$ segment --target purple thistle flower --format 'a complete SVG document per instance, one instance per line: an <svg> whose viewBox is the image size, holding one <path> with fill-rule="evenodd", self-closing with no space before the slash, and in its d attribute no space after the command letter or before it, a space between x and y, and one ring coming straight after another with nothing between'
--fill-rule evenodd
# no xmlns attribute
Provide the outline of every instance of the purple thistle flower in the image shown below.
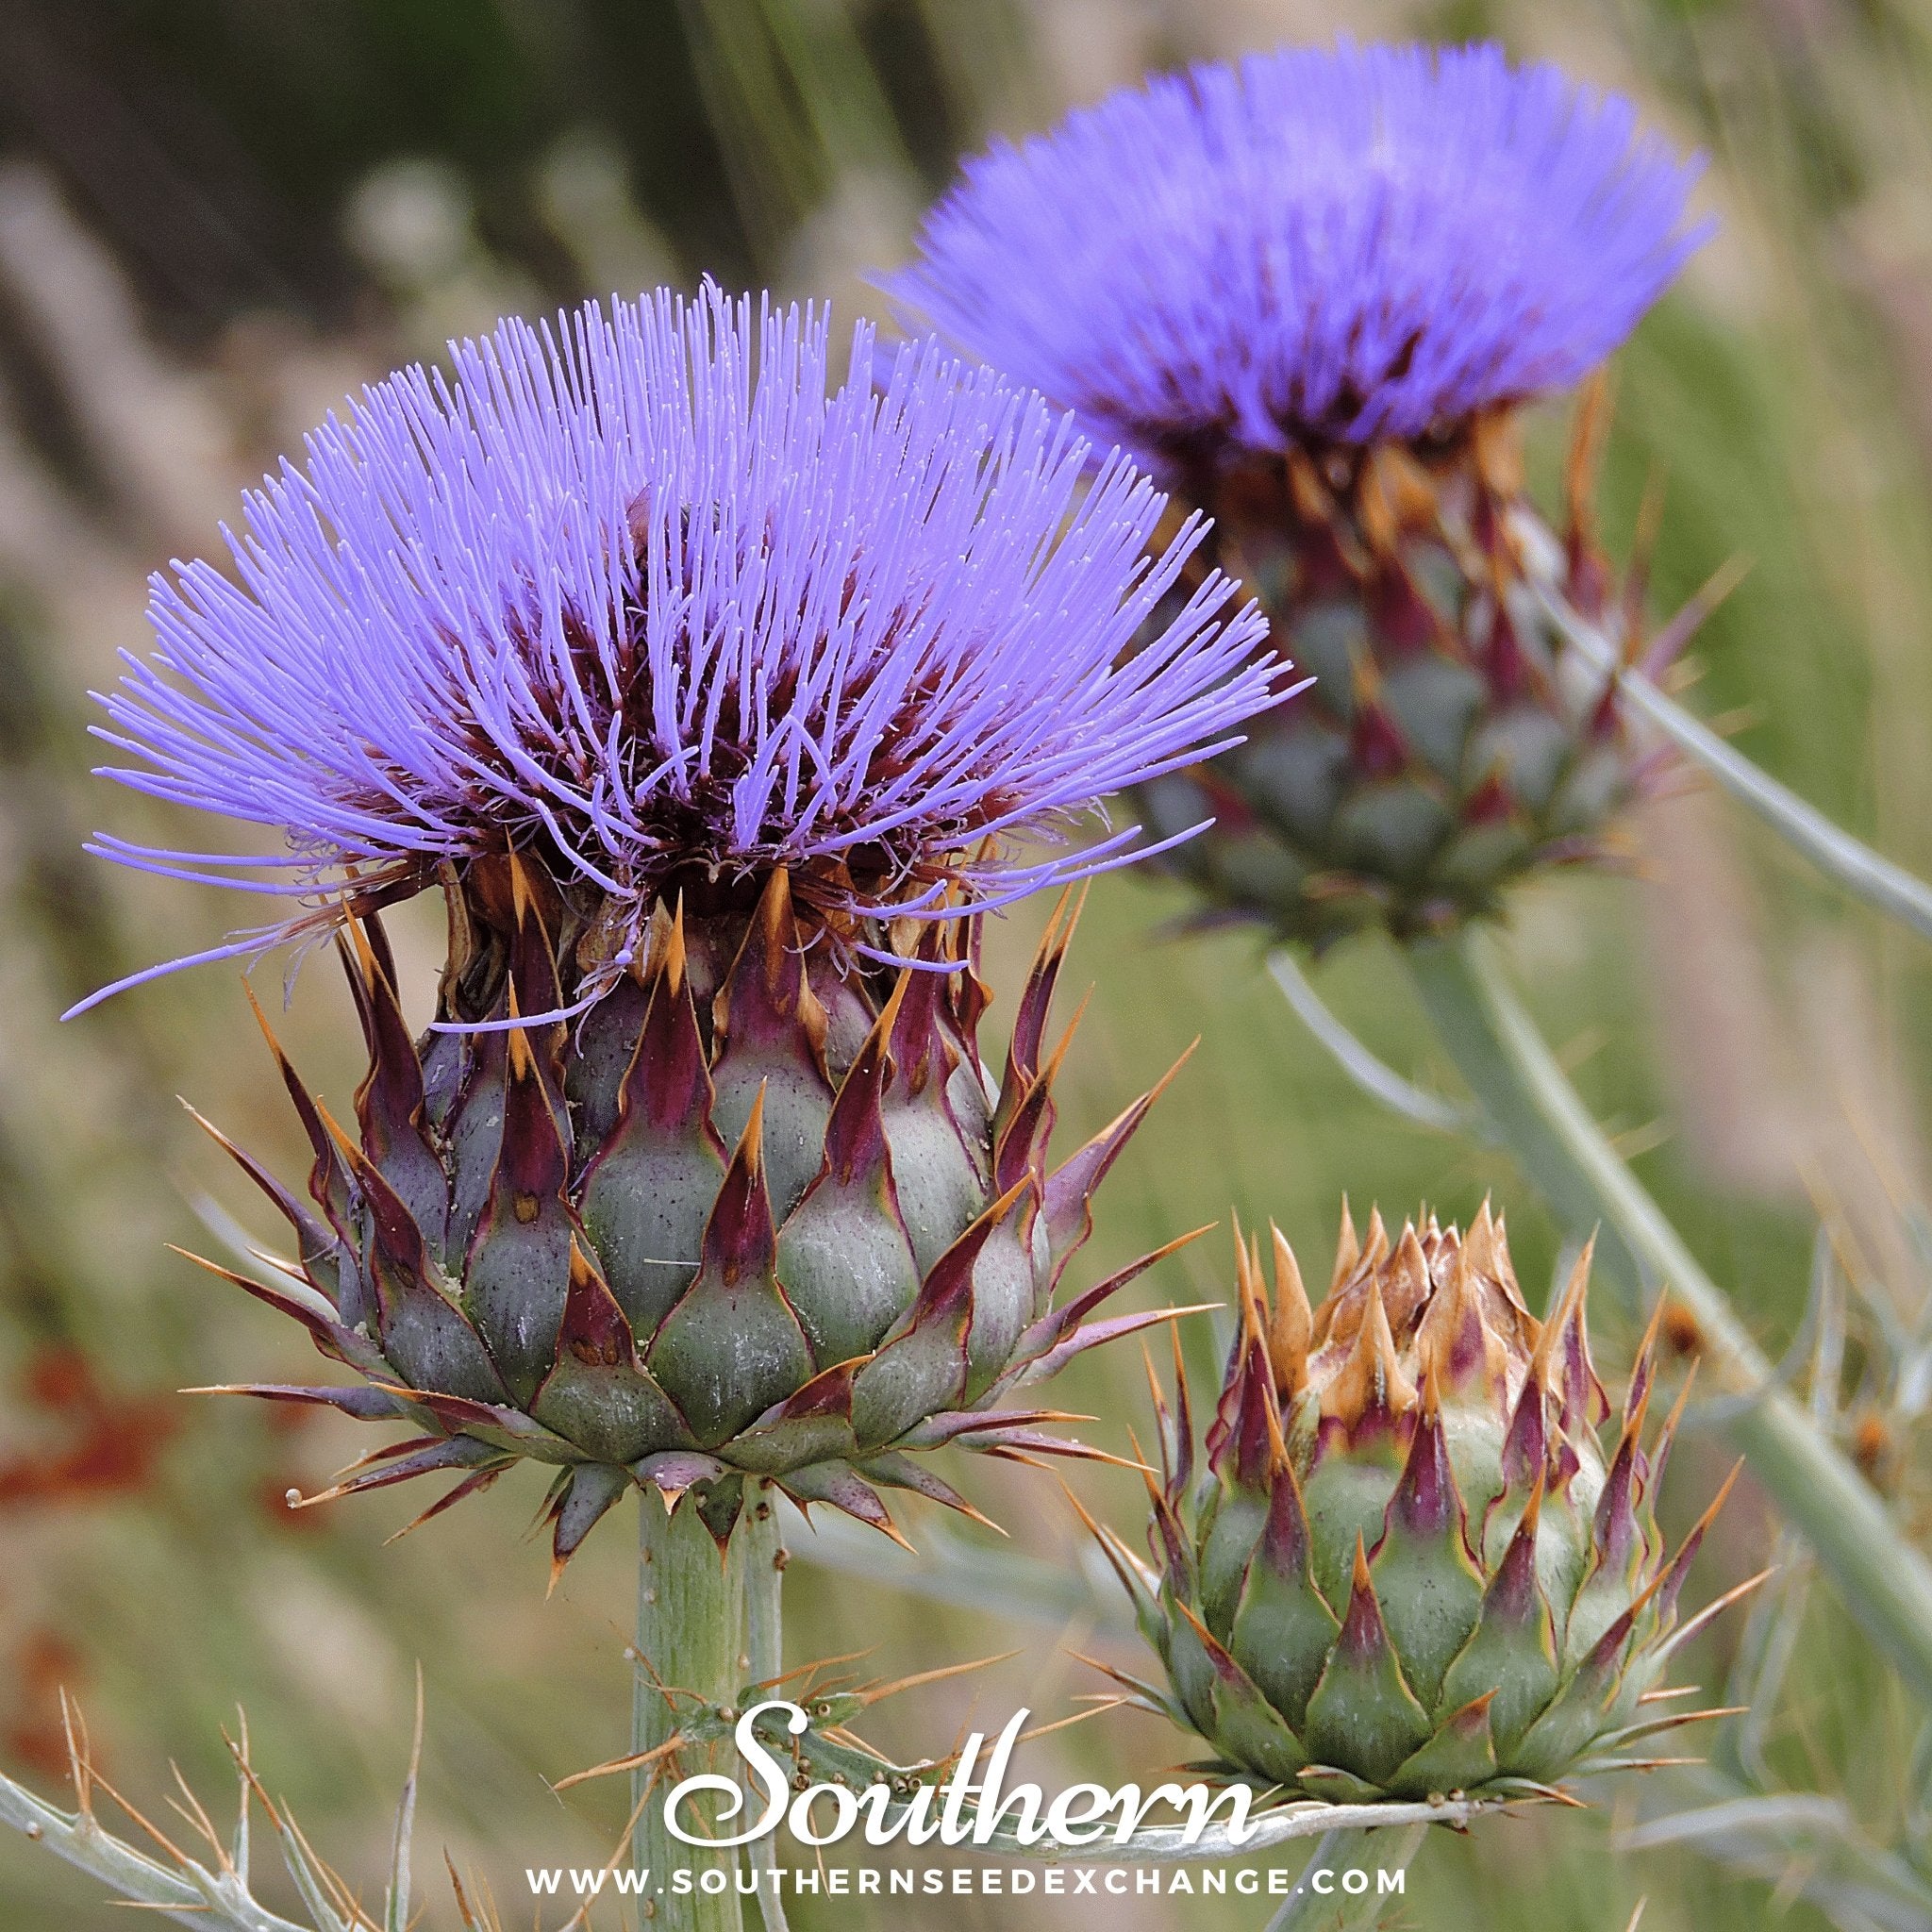
<svg viewBox="0 0 1932 1932"><path fill-rule="evenodd" d="M1685 203L1699 170L1639 129L1629 102L1582 91L1551 65L1512 69L1499 48L1358 47L1344 42L1334 50L1291 49L1156 79L1071 115L1050 135L991 147L926 218L915 264L886 283L899 301L963 349L1076 410L1089 435L1183 470L1229 447L1276 453L1295 442L1416 438L1485 408L1572 384L1622 341L1708 231L1684 226Z"/></svg>
<svg viewBox="0 0 1932 1932"><path fill-rule="evenodd" d="M411 366L372 388L248 498L226 569L200 559L152 579L153 659L132 658L99 735L142 762L108 774L158 797L283 830L288 857L167 852L103 835L89 849L150 871L322 903L200 958L247 953L429 884L441 862L533 850L565 886L606 895L628 955L659 891L691 880L741 883L782 866L800 872L825 909L860 916L978 908L1136 857L1137 826L1031 860L1007 849L1020 837L1056 837L1104 795L1221 749L1242 720L1279 698L1286 664L1256 653L1266 625L1211 574L1159 633L1130 649L1202 537L1201 518L1150 557L1164 497L1125 460L1110 457L1090 477L1084 442L1041 399L918 341L882 358L860 325L843 383L828 395L828 314L730 302L710 287L691 303L668 292L455 345L452 375Z"/></svg>

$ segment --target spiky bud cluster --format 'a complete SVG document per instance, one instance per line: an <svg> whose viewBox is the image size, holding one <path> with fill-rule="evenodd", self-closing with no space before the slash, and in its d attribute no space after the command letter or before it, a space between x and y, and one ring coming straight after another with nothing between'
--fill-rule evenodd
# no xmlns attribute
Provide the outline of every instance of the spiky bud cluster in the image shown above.
<svg viewBox="0 0 1932 1932"><path fill-rule="evenodd" d="M888 284L902 302L973 353L1077 410L1091 429L1135 451L1215 524L1215 559L1246 581L1315 685L1310 695L1270 714L1237 751L1135 789L1136 810L1175 831L1213 815L1213 831L1170 859L1218 916L1241 915L1318 946L1370 926L1409 939L1494 912L1511 882L1539 868L1607 855L1606 830L1639 781L1613 693L1567 643L1545 601L1564 599L1620 643L1625 625L1591 541L1582 491L1568 550L1533 541L1515 440L1518 406L1579 380L1620 343L1703 237L1682 220L1694 171L1639 130L1628 102L1588 94L1548 65L1515 69L1497 48L1354 47L1287 50L1125 89L1019 148L997 143L926 218L915 264Z"/></svg>
<svg viewBox="0 0 1932 1932"><path fill-rule="evenodd" d="M1163 1480L1152 1482L1154 1569L1102 1532L1172 1686L1151 1700L1209 1741L1227 1769L1339 1801L1547 1790L1567 1774L1631 1762L1626 1747L1677 1719L1655 1718L1645 1703L1670 1656L1719 1606L1679 1623L1677 1596L1720 1497L1672 1554L1653 1513L1683 1398L1653 1443L1643 1442L1653 1389L1655 1325L1642 1345L1616 1426L1598 1437L1611 1411L1591 1362L1584 1312L1590 1257L1585 1253L1547 1322L1526 1309L1510 1263L1505 1228L1485 1205L1465 1235L1426 1214L1391 1241L1377 1214L1361 1239L1345 1211L1329 1293L1311 1308L1293 1252L1275 1230L1272 1306L1258 1243L1238 1248L1241 1326L1198 1466L1184 1379L1174 1413L1161 1407Z"/></svg>
<svg viewBox="0 0 1932 1932"><path fill-rule="evenodd" d="M240 1392L416 1424L416 1437L378 1452L330 1496L447 1471L461 1480L431 1514L528 1458L557 1471L549 1509L559 1568L620 1495L638 1484L692 1499L722 1541L753 1477L891 1530L879 1487L900 1487L964 1509L955 1491L907 1453L951 1443L1000 1455L1083 1452L1047 1430L1054 1412L1002 1405L1084 1349L1160 1317L1084 1318L1157 1257L1056 1305L1062 1270L1091 1231L1090 1197L1150 1104L1145 1096L1057 1170L1046 1165L1060 1048L1049 1050L1045 1022L1073 920L1053 922L1024 993L1001 1079L981 1062L975 1031L990 996L968 956L977 928L966 921L926 927L924 970L841 972L794 906L781 871L748 912L660 912L645 972L627 974L580 1022L409 1038L379 924L355 924L343 949L371 1056L352 1138L280 1063L315 1153L310 1184L320 1219L245 1156L237 1156L290 1222L300 1249L273 1284L231 1278L304 1323L323 1354L361 1373L363 1386L247 1385ZM498 920L457 930L444 1011L506 1016L558 1008L559 958L581 935L540 901L537 875L515 859L473 870L472 887L494 881Z"/></svg>

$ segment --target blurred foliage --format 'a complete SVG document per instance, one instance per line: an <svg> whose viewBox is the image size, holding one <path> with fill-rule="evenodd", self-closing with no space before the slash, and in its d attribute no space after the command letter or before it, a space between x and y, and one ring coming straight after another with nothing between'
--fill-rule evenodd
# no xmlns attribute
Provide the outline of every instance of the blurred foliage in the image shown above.
<svg viewBox="0 0 1932 1932"><path fill-rule="evenodd" d="M170 1756L212 1788L232 1707L248 1707L257 1762L333 1860L378 1890L418 1657L428 1676L421 1846L489 1879L508 1924L525 1924L524 1865L600 1862L622 1817L598 1787L560 1807L542 1784L620 1749L629 1551L607 1528L546 1604L541 1552L519 1537L538 1496L515 1482L390 1549L405 1502L292 1515L279 1502L363 1446L328 1418L299 1425L171 1390L300 1370L307 1349L274 1318L167 1254L261 1224L168 1097L176 1090L291 1174L307 1165L234 982L217 970L151 987L61 1029L65 1005L131 965L204 945L237 917L218 895L113 874L77 852L97 817L136 837L162 815L86 777L86 696L142 639L142 578L165 556L207 548L237 491L352 386L507 308L703 274L867 304L858 275L891 260L961 148L1043 122L1153 63L1347 31L1495 35L1634 95L1673 137L1706 148L1722 235L1623 356L1600 509L1615 554L1637 545L1646 491L1664 490L1649 571L1659 614L1740 554L1754 568L1699 639L1692 701L1790 784L1924 874L1932 857L1932 9L1907 0L1460 0L1451 7L1274 0L0 0L0 1747L9 1769L56 1777L55 1691L77 1690L116 1783L158 1806ZM1775 1354L1802 1326L1820 1205L1862 1282L1915 1323L1932 1286L1897 1208L1932 1196L1919 1127L1932 1070L1932 974L1920 945L1832 900L1707 796L1650 814L1628 878L1552 883L1520 904L1509 943L1541 1019L1687 1235ZM1200 1034L1201 1047L1108 1184L1091 1271L1233 1208L1319 1251L1341 1195L1465 1215L1494 1187L1528 1281L1557 1266L1555 1232L1505 1162L1382 1117L1300 1031L1242 935L1168 936L1183 907L1159 882L1116 876L1096 889L1074 961L1096 985L1065 1087L1069 1131L1096 1125ZM1752 1878L1680 1841L1619 1851L1612 1831L1688 1798L1663 1777L1581 1815L1536 1816L1426 1845L1410 1878L1408 1923L1616 1930L1645 1895L1647 1930L1822 1924L1803 1844ZM1017 1660L882 1714L879 1741L901 1755L939 1749L973 1710L1055 1709L1095 1683L1065 1652L1116 1641L1089 1619L1013 1627L804 1559L790 1572L792 1660L874 1644L885 1670L1027 1645ZM1727 1742L1713 1774L1839 1798L1875 1838L1925 1831L1907 1788L1918 1718L1822 1593L1799 1594L1787 1670L1743 1760ZM1440 1085L1399 960L1365 946L1321 967L1321 995L1396 1066ZM0 1923L92 1932L125 1923L82 1881L12 1839L0 1842ZM1149 1720L1086 1724L1034 1747L1044 1782L1166 1764L1182 1746ZM356 1080L348 1004L318 959L286 1020L297 1063L333 1097ZM1065 1561L1073 1520L1050 1486L1015 1476L976 1486L1021 1552ZM1179 1910L1135 1901L946 1904L949 1926L1163 1923ZM1084 1361L1065 1394L1114 1448L1145 1409L1137 1361ZM1774 1532L1744 1493L1714 1537L1695 1588L1710 1593L1757 1568ZM1191 1248L1148 1293L1222 1300L1226 1235ZM993 933L994 977L1008 1000L1045 908L1027 907ZM401 923L406 976L428 988L441 932L426 906ZM1905 1418L1870 1466L1914 1498L1924 1463ZM1721 1453L1705 1434L1674 1465L1672 1508L1709 1490ZM1140 1518L1134 1480L1094 1474L1081 1491L1124 1529ZM1745 1640L1729 1619L1698 1659L1715 1687ZM1539 432L1541 476L1553 485L1565 424L1556 409ZM1188 1924L1255 1924L1230 1903L1195 1902ZM1849 1336L1848 1401L1876 1343Z"/></svg>
<svg viewBox="0 0 1932 1932"><path fill-rule="evenodd" d="M478 238L554 303L575 298L598 267L556 205L549 169L565 140L606 143L638 215L659 229L680 275L708 271L732 283L782 273L788 238L850 169L917 170L915 193L937 186L982 125L982 88L998 85L1008 0L964 8L898 0L859 8L768 0L336 0L265 6L255 0L111 0L83 8L28 1L0 10L0 87L8 142L44 158L142 290L156 318L174 332L203 340L240 315L271 305L325 328L349 322L375 291L341 231L341 212L372 173L400 159L442 163L474 198Z"/></svg>

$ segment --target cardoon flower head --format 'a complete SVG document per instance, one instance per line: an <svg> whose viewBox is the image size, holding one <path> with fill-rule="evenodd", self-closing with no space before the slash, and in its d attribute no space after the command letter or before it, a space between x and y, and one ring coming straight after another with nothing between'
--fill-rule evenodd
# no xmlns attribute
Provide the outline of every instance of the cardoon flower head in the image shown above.
<svg viewBox="0 0 1932 1932"><path fill-rule="evenodd" d="M1153 80L1070 116L1051 134L981 156L925 221L915 263L887 286L956 343L1075 410L1091 436L1130 447L1214 518L1217 555L1259 591L1275 628L1318 680L1310 699L1272 716L1239 751L1142 788L1136 804L1163 833L1215 816L1214 832L1171 858L1212 904L1318 944L1372 925L1406 938L1495 911L1507 884L1531 869L1605 854L1607 823L1635 786L1615 696L1581 672L1548 615L1553 596L1614 632L1624 622L1587 518L1587 434L1578 446L1568 551L1555 567L1524 493L1513 423L1518 405L1581 379L1622 341L1705 236L1685 215L1696 170L1640 128L1627 101L1586 92L1551 66L1512 67L1497 48L1355 47L1296 49Z"/></svg>
<svg viewBox="0 0 1932 1932"><path fill-rule="evenodd" d="M1237 451L1278 454L1299 444L1418 438L1491 408L1573 384L1619 344L1701 239L1682 219L1695 171L1639 129L1627 101L1587 96L1553 66L1513 69L1497 47L1342 46L1332 52L1299 48L1157 78L1071 115L1051 135L994 148L967 165L962 183L930 213L918 240L920 261L888 286L958 344L1077 411L1091 434L1181 469Z"/></svg>
<svg viewBox="0 0 1932 1932"><path fill-rule="evenodd" d="M288 858L158 852L104 836L96 851L186 877L279 869L249 889L373 906L419 890L445 867L522 851L574 899L598 898L609 959L635 951L659 894L750 892L784 866L800 895L832 915L931 912L988 904L1124 858L1138 827L1043 858L1012 857L1015 838L1054 832L1108 792L1174 765L1267 701L1278 671L1246 662L1263 629L1252 608L1223 622L1232 586L1211 576L1145 649L1124 650L1175 582L1201 525L1144 560L1162 499L1150 482L1115 458L1077 495L1085 451L1069 425L1034 397L918 343L883 359L861 326L842 382L828 396L829 317L730 305L714 291L691 304L669 293L455 345L453 375L413 367L375 387L247 499L226 569L199 559L154 580L151 615L159 648L106 698L110 741L143 761L111 775L158 796L283 831Z"/></svg>
<svg viewBox="0 0 1932 1932"><path fill-rule="evenodd" d="M1018 1457L1071 1449L1007 1398L1093 1342L1160 1317L1084 1318L1139 1267L1068 1300L1055 1290L1091 1226L1091 1198L1147 1103L1050 1169L1057 1047L1046 1021L1072 920L1056 917L1019 1005L1001 1076L979 1055L978 913L1031 886L1120 862L1133 832L1029 861L1009 847L1210 746L1277 695L1283 666L1254 655L1262 625L1218 576L1174 593L1199 523L1149 560L1161 495L1117 458L1084 486L1086 447L1040 400L914 344L877 368L867 331L829 396L825 316L735 308L715 294L580 311L552 334L513 324L458 350L451 378L412 369L375 388L250 501L227 574L198 562L154 587L160 651L107 701L139 788L286 831L285 891L321 903L225 952L335 925L372 1059L348 1134L279 1062L313 1149L312 1209L238 1152L294 1232L297 1255L248 1290L294 1316L362 1385L256 1386L247 1392L415 1426L340 1489L449 1471L466 1495L523 1458L549 1464L558 1562L630 1486L691 1499L721 1541L761 1482L888 1527L882 1485L958 1501L910 1452L952 1442ZM412 1041L377 908L435 881L448 903L451 945L432 1030ZM191 877L256 864L100 842L112 857Z"/></svg>

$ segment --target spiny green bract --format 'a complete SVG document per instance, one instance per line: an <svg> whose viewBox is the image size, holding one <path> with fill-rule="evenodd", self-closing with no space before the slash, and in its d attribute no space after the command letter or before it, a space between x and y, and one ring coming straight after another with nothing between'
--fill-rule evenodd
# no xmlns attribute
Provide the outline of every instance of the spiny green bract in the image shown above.
<svg viewBox="0 0 1932 1932"><path fill-rule="evenodd" d="M1677 1414L1648 1451L1641 1444L1654 1374L1648 1339L1607 1457L1596 1436L1610 1408L1591 1365L1584 1321L1587 1253L1547 1324L1529 1314L1517 1289L1503 1227L1485 1207L1466 1236L1427 1217L1391 1244L1377 1215L1362 1247L1346 1214L1330 1295L1311 1312L1291 1251L1276 1232L1274 1306L1264 1302L1258 1248L1241 1254L1241 1330L1197 1470L1183 1382L1176 1414L1160 1414L1165 1481L1153 1484L1155 1568L1100 1531L1166 1671L1171 1690L1134 1689L1213 1746L1222 1769L1338 1801L1542 1791L1568 1774L1636 1763L1627 1747L1676 1722L1650 1697L1668 1657L1719 1606L1679 1624L1675 1607L1685 1576L1718 1502L1670 1557L1652 1512Z"/></svg>
<svg viewBox="0 0 1932 1932"><path fill-rule="evenodd" d="M1159 1315L1081 1324L1093 1307L1147 1263L1057 1304L1061 1271L1091 1230L1089 1200L1147 1106L1139 1101L1055 1172L1045 1163L1058 1061L1044 1030L1073 921L1054 920L1022 996L1003 1078L981 1063L975 1029L991 996L976 972L976 919L944 918L899 933L920 967L867 966L827 908L776 870L755 897L695 913L658 907L641 958L571 1026L559 1020L560 986L583 975L608 936L547 874L516 859L475 861L446 883L453 932L440 1017L472 1029L408 1036L380 926L358 922L343 948L372 1057L352 1138L281 1065L313 1147L316 1216L247 1157L237 1155L296 1230L301 1259L249 1291L302 1320L324 1354L362 1373L361 1386L252 1386L246 1392L417 1424L420 1434L369 1457L330 1496L441 1471L461 1478L434 1513L525 1457L556 1466L550 1510L558 1565L632 1485L690 1496L722 1541L756 1479L891 1529L877 1484L967 1507L909 1453L953 1442L998 1454L1086 1453L1042 1430L1052 1412L998 1406L1085 1348Z"/></svg>

